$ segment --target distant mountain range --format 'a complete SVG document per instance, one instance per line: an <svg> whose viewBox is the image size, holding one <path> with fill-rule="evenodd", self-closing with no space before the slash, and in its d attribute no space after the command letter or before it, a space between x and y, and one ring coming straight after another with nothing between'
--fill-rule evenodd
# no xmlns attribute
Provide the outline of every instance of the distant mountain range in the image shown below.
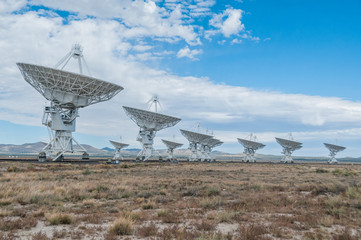
<svg viewBox="0 0 361 240"><path fill-rule="evenodd" d="M37 142L35 143L26 143L21 145L9 144L0 144L0 155L36 155L41 152L46 143L42 142ZM86 149L91 156L110 157L114 155L114 149L107 147L100 149L93 147L89 145L84 144L81 146ZM232 154L219 151L215 151L211 154L219 160L231 160L238 161L242 160L244 153ZM279 161L282 156L268 155L256 154L256 161ZM136 148L130 148L128 149L123 149L122 152L123 157L128 158L132 158L136 156L140 150ZM294 160L305 161L326 161L328 157L301 157L297 156L299 157L294 157ZM189 149L176 149L173 154L178 158L187 158L189 154ZM348 157L339 159L340 161L344 161L361 162L361 158L354 158ZM165 149L157 150L160 156L167 156L167 152Z"/></svg>
<svg viewBox="0 0 361 240"><path fill-rule="evenodd" d="M0 144L0 154L19 154L23 155L30 154L37 154L42 151L42 150L46 145L46 143L42 142L37 142L35 143L26 143L21 145L9 144ZM80 145L85 148L88 152L90 154L101 155L105 154L112 155L111 151L115 151L112 149L106 150L98 149L89 145L84 144Z"/></svg>

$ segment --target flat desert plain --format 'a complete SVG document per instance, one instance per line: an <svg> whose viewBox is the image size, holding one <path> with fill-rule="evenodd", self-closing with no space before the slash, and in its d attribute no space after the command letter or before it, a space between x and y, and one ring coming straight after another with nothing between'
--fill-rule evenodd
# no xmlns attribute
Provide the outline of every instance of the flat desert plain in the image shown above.
<svg viewBox="0 0 361 240"><path fill-rule="evenodd" d="M122 163L118 165L96 164L22 163L0 162L0 239L239 239L361 239L361 165L289 164L201 163Z"/></svg>

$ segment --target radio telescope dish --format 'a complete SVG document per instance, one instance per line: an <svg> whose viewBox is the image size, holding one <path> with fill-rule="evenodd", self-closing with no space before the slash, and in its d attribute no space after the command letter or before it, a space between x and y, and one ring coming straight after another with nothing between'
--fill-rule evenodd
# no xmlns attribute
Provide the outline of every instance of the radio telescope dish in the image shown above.
<svg viewBox="0 0 361 240"><path fill-rule="evenodd" d="M213 136L199 133L181 129L180 130L182 134L189 142L189 150L191 150L191 153L188 159L190 161L194 161L199 160L202 155L198 153L198 148L201 143L207 139L212 138L213 138Z"/></svg>
<svg viewBox="0 0 361 240"><path fill-rule="evenodd" d="M156 132L165 128L171 127L177 124L181 119L174 117L154 112L139 109L123 106L124 109L129 118L131 118L140 128L137 140L141 142L143 146L143 148L139 154L137 155L137 159L141 159L146 162L153 154L154 149L153 148L154 139Z"/></svg>
<svg viewBox="0 0 361 240"><path fill-rule="evenodd" d="M246 154L244 160L246 162L255 162L255 157L254 155L257 150L260 149L264 148L266 145L263 144L255 141L255 135L254 137L252 133L250 136L250 140L246 139L237 138L238 142L243 145L244 149L244 153Z"/></svg>
<svg viewBox="0 0 361 240"><path fill-rule="evenodd" d="M328 161L329 164L337 164L338 162L335 157L337 153L346 149L346 147L341 146L332 144L324 143L325 147L330 151L330 155L329 153L330 159Z"/></svg>
<svg viewBox="0 0 361 240"><path fill-rule="evenodd" d="M287 162L293 163L293 160L291 156L292 152L301 148L302 148L302 143L291 140L280 138L275 138L276 140L283 148L282 154L284 154L283 158L281 159L281 163L289 163Z"/></svg>
<svg viewBox="0 0 361 240"><path fill-rule="evenodd" d="M60 107L69 109L74 108L80 108L100 102L106 101L110 99L120 92L123 88L115 84L107 82L94 78L57 69L24 63L17 63L18 66L25 80L47 99Z"/></svg>
<svg viewBox="0 0 361 240"><path fill-rule="evenodd" d="M223 144L223 142L218 139L212 138L208 138L201 142L200 150L201 152L201 161L215 161L215 158L211 156L211 151L212 153L213 148L219 146Z"/></svg>
<svg viewBox="0 0 361 240"><path fill-rule="evenodd" d="M121 154L121 149L122 149L129 146L129 144L126 144L118 142L111 140L108 141L115 147L115 153L113 157L113 160L124 160Z"/></svg>
<svg viewBox="0 0 361 240"><path fill-rule="evenodd" d="M174 149L178 148L182 146L183 146L183 144L175 142L162 139L162 141L167 147L168 156L168 160L176 162L177 161L175 157L174 156Z"/></svg>
<svg viewBox="0 0 361 240"><path fill-rule="evenodd" d="M89 159L85 149L72 137L72 132L75 132L76 119L78 116L78 109L100 102L107 101L124 89L120 86L91 77L86 76L53 68L24 63L17 63L18 66L25 80L50 102L50 106L45 106L42 124L48 127L50 135L50 142L44 147L43 152L39 156L39 160L49 154L54 155L53 161L60 160L63 158L63 154L67 152L74 152L73 142L80 148L80 152L84 152L83 159ZM63 69L68 62L72 58L78 59L79 63L80 72L82 72L82 60L83 58L81 45L75 44L72 49L57 65L64 63Z"/></svg>

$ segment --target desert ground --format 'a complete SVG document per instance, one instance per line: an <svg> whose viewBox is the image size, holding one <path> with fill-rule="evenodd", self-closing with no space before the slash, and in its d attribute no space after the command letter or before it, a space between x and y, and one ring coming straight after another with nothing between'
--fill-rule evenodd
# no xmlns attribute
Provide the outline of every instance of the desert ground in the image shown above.
<svg viewBox="0 0 361 240"><path fill-rule="evenodd" d="M0 162L0 239L188 239L361 239L361 165L290 164L202 163L123 163L119 165L93 164L23 163Z"/></svg>

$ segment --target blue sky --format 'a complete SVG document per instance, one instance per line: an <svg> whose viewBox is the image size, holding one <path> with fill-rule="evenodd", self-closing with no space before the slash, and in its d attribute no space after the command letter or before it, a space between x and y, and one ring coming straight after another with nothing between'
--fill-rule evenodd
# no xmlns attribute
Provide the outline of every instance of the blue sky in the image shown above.
<svg viewBox="0 0 361 240"><path fill-rule="evenodd" d="M122 112L121 105L144 108L153 94L157 94L164 108L163 113L181 117L183 121L173 128L160 131L155 144L156 148L163 148L160 139L175 135L180 142L187 143L177 129L183 128L192 130L197 123L201 124L203 133L207 127L219 138L226 143L217 150L237 153L243 151L235 138L246 137L251 131L268 146L259 153L279 154L281 150L274 140L274 136L283 137L292 131L295 139L304 142L304 148L298 151L295 155L312 156L324 156L328 154L321 142L339 143L348 147L340 156L361 156L361 104L359 94L361 74L361 1L267 1L263 0L223 1L205 0L123 1L109 0L103 4L97 1L73 1L17 0L0 2L0 53L3 57L0 62L0 143L19 143L42 141L47 141L48 131L41 125L42 109L47 102L23 80L15 64L19 61L52 66L77 42L84 46L84 55L94 76L119 84L126 88L111 101L81 109L75 136L80 142L98 147L110 146L108 139L118 139L119 135L133 147L140 147L135 140L138 129Z"/></svg>
<svg viewBox="0 0 361 240"><path fill-rule="evenodd" d="M262 38L259 42L245 41L237 46L228 44L219 45L216 40L205 42L205 50L196 63L183 60L169 62L166 66L173 70L176 74L183 75L208 76L214 81L237 86L242 86L260 89L267 89L291 93L300 93L325 96L336 96L358 101L360 99L358 90L361 85L361 70L360 66L361 58L361 48L360 44L361 32L361 1L356 1L286 1L245 1L237 5L246 12L242 20L255 36Z"/></svg>

